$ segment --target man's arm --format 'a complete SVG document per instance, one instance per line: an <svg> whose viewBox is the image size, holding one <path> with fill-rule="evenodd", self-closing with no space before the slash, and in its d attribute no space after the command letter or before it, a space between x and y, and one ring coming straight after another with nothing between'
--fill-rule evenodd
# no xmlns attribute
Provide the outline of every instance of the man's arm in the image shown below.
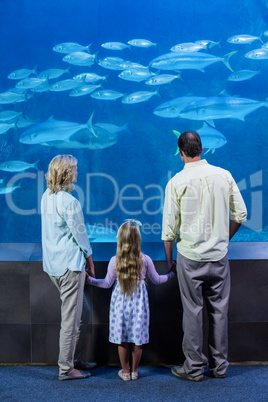
<svg viewBox="0 0 268 402"><path fill-rule="evenodd" d="M164 241L164 245L166 258L167 266L167 273L172 272L170 271L174 270L174 265L172 257L173 253L174 244L174 240L172 241Z"/></svg>
<svg viewBox="0 0 268 402"><path fill-rule="evenodd" d="M229 229L229 240L231 240L231 239L235 234L237 232L241 225L242 224L231 220L230 222Z"/></svg>

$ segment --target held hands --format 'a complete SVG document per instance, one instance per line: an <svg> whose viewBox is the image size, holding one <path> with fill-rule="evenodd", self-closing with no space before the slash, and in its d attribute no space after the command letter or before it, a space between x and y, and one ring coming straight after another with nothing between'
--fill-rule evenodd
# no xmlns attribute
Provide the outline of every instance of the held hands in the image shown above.
<svg viewBox="0 0 268 402"><path fill-rule="evenodd" d="M172 272L176 274L176 261L174 261L169 265L168 266L167 273Z"/></svg>
<svg viewBox="0 0 268 402"><path fill-rule="evenodd" d="M88 258L86 258L87 267L86 270L86 281L84 281L88 284L89 282L87 281L88 277L92 277L95 278L95 270L94 265L91 254Z"/></svg>

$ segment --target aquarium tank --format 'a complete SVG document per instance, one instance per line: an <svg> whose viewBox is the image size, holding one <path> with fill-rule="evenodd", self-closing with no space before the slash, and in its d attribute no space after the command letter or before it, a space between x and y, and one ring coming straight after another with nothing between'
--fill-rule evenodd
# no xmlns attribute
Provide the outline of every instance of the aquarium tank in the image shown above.
<svg viewBox="0 0 268 402"><path fill-rule="evenodd" d="M268 56L268 3L264 0L202 0L165 0L98 0L62 1L2 0L0 12L1 25L0 116L0 185L1 243L41 243L40 201L46 186L45 176L50 160L58 154L71 154L78 159L78 179L73 195L79 199L83 208L89 239L93 242L115 242L118 227L126 219L136 219L142 223L141 231L143 242L161 242L161 227L165 188L169 179L184 167L177 151L177 138L184 130L195 130L200 134L204 149L202 157L210 163L229 170L238 184L248 209L248 218L232 241L243 242L266 242L268 238L267 190Z"/></svg>

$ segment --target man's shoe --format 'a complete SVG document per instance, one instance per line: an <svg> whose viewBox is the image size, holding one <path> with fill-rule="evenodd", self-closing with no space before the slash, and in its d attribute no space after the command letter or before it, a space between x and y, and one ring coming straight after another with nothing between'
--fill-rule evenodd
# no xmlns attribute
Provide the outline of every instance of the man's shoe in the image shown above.
<svg viewBox="0 0 268 402"><path fill-rule="evenodd" d="M90 370L94 369L97 365L97 363L93 362L85 362L81 360L74 362L74 368L80 370L87 371L85 370Z"/></svg>
<svg viewBox="0 0 268 402"><path fill-rule="evenodd" d="M221 379L226 378L226 374L216 374L210 373L211 377Z"/></svg>
<svg viewBox="0 0 268 402"><path fill-rule="evenodd" d="M171 372L174 376L178 377L192 381L198 382L203 381L203 374L193 377L187 374L186 373L183 367L184 366L175 366L171 368Z"/></svg>

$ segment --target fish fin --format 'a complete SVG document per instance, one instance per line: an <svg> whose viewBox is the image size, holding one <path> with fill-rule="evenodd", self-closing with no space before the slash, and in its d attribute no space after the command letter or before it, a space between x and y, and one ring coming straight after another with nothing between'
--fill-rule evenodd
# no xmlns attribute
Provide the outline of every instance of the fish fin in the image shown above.
<svg viewBox="0 0 268 402"><path fill-rule="evenodd" d="M69 66L65 71L65 73L70 74L70 67L72 66Z"/></svg>
<svg viewBox="0 0 268 402"><path fill-rule="evenodd" d="M37 170L39 170L37 164L39 163L40 159L38 159L33 165L32 167Z"/></svg>
<svg viewBox="0 0 268 402"><path fill-rule="evenodd" d="M179 137L181 134L181 133L175 130L172 130L172 131L177 137L178 139Z"/></svg>
<svg viewBox="0 0 268 402"><path fill-rule="evenodd" d="M204 157L209 151L210 153L211 149L208 149L204 154Z"/></svg>
<svg viewBox="0 0 268 402"><path fill-rule="evenodd" d="M238 52L236 51L232 51L234 52L231 52L225 55L224 58L223 63L224 61L224 64L228 67L226 68L230 69L233 73L234 71L231 67L229 63L229 61L230 57L236 53Z"/></svg>
<svg viewBox="0 0 268 402"><path fill-rule="evenodd" d="M87 127L88 126L91 133L97 138L98 138L98 137L95 132L93 128L92 122L94 113L94 111L93 111L87 123Z"/></svg>
<svg viewBox="0 0 268 402"><path fill-rule="evenodd" d="M205 122L203 122L203 124L202 128L208 127L208 124Z"/></svg>
<svg viewBox="0 0 268 402"><path fill-rule="evenodd" d="M207 123L213 127L215 128L215 124L213 120L207 120Z"/></svg>
<svg viewBox="0 0 268 402"><path fill-rule="evenodd" d="M177 72L178 78L179 79L183 81L182 75L182 71L180 70L175 70L176 74Z"/></svg>
<svg viewBox="0 0 268 402"><path fill-rule="evenodd" d="M129 135L131 132L129 126L129 122L126 122L123 126L121 130L119 131L126 131Z"/></svg>
<svg viewBox="0 0 268 402"><path fill-rule="evenodd" d="M173 155L176 156L179 154L179 147L177 147L176 153Z"/></svg>
<svg viewBox="0 0 268 402"><path fill-rule="evenodd" d="M55 121L54 115L52 115L46 120L49 121Z"/></svg>
<svg viewBox="0 0 268 402"><path fill-rule="evenodd" d="M91 42L90 44L85 47L85 51L89 53L90 55L90 48L92 44Z"/></svg>
<svg viewBox="0 0 268 402"><path fill-rule="evenodd" d="M212 149L212 154L216 153L215 152L215 148Z"/></svg>
<svg viewBox="0 0 268 402"><path fill-rule="evenodd" d="M197 69L203 73L205 73L205 69Z"/></svg>

